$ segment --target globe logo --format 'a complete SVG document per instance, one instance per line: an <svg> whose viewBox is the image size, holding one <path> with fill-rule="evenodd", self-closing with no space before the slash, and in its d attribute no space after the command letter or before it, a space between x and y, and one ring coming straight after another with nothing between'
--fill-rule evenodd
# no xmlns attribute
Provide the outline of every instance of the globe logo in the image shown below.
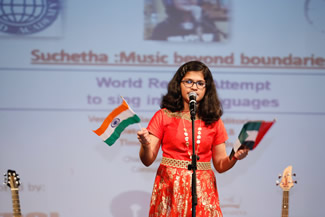
<svg viewBox="0 0 325 217"><path fill-rule="evenodd" d="M111 123L111 127L114 128L118 126L120 122L120 119L119 118L115 118Z"/></svg>
<svg viewBox="0 0 325 217"><path fill-rule="evenodd" d="M55 21L58 16L60 9L60 5L59 0L0 0L0 31L11 34L23 35L30 34L42 31L49 26Z"/></svg>

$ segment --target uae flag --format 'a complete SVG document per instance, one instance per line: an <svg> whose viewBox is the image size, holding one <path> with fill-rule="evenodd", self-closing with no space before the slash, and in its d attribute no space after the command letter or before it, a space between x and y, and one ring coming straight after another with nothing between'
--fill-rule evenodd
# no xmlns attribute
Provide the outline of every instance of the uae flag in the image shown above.
<svg viewBox="0 0 325 217"><path fill-rule="evenodd" d="M242 129L238 137L238 138L234 144L233 148L230 155L229 154L229 159L231 159L236 151L240 149L249 148L247 149L252 150L256 148L264 136L275 122L275 120L270 122L262 121L250 121L244 124Z"/></svg>
<svg viewBox="0 0 325 217"><path fill-rule="evenodd" d="M120 136L120 135L124 130L127 127L132 124L141 122L140 121L140 119L137 115L129 106L126 101L122 98L123 101L121 105L114 109L106 118L102 124L98 129L93 131L94 132L107 144L110 146L112 146Z"/></svg>

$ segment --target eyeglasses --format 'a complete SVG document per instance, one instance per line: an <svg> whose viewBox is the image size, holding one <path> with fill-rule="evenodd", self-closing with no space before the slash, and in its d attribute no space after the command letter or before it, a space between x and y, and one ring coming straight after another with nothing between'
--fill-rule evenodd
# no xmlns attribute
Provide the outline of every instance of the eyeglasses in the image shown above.
<svg viewBox="0 0 325 217"><path fill-rule="evenodd" d="M202 89L205 88L206 84L204 81L199 81L195 82L191 80L184 80L182 81L181 81L185 86L186 87L190 88L193 87L193 86L195 83L198 89Z"/></svg>

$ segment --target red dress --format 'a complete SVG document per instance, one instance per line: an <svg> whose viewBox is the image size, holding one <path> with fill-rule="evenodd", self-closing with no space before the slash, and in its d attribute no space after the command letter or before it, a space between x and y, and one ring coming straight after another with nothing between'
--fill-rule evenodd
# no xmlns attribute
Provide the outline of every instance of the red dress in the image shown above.
<svg viewBox="0 0 325 217"><path fill-rule="evenodd" d="M191 161L190 156L192 152L192 125L189 113L176 112L172 113L166 109L161 109L155 113L147 128L149 132L160 139L163 153L163 158L173 161L174 158L178 164L168 165L161 164L158 169L154 184L150 206L149 217L177 216L192 216L192 199L191 184L192 172L186 168L179 167L179 162ZM219 202L218 194L214 172L210 169L197 169L197 189L198 203L196 207L196 216L215 216L222 217ZM201 120L195 120L195 136L198 136L198 128L201 127L201 133L200 144L196 143L196 153L200 158L197 163L204 162L209 165L212 157L212 149L213 145L217 145L225 142L228 138L223 122L220 118L218 121L208 126ZM184 131L184 127L188 131L189 145L186 145Z"/></svg>

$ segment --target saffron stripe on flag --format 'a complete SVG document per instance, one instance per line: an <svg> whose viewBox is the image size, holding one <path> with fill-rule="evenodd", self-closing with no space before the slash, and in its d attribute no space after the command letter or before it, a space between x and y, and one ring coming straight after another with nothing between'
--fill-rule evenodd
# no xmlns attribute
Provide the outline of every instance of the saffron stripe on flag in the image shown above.
<svg viewBox="0 0 325 217"><path fill-rule="evenodd" d="M123 103L118 107L111 112L104 121L100 127L96 130L94 130L95 133L99 136L100 136L105 132L109 125L117 115L118 115L122 112L128 109L129 107L127 103L123 100Z"/></svg>
<svg viewBox="0 0 325 217"><path fill-rule="evenodd" d="M100 136L103 141L107 140L117 128L118 126L119 125L125 120L136 115L134 112L129 109L126 110L114 117L114 118L111 123L107 126L107 128Z"/></svg>
<svg viewBox="0 0 325 217"><path fill-rule="evenodd" d="M128 105L122 96L122 101L121 105L114 109L106 118L98 129L93 131L94 132L107 144L110 146L113 145L120 136L124 129L130 125L135 123L139 123L140 119L137 115Z"/></svg>

